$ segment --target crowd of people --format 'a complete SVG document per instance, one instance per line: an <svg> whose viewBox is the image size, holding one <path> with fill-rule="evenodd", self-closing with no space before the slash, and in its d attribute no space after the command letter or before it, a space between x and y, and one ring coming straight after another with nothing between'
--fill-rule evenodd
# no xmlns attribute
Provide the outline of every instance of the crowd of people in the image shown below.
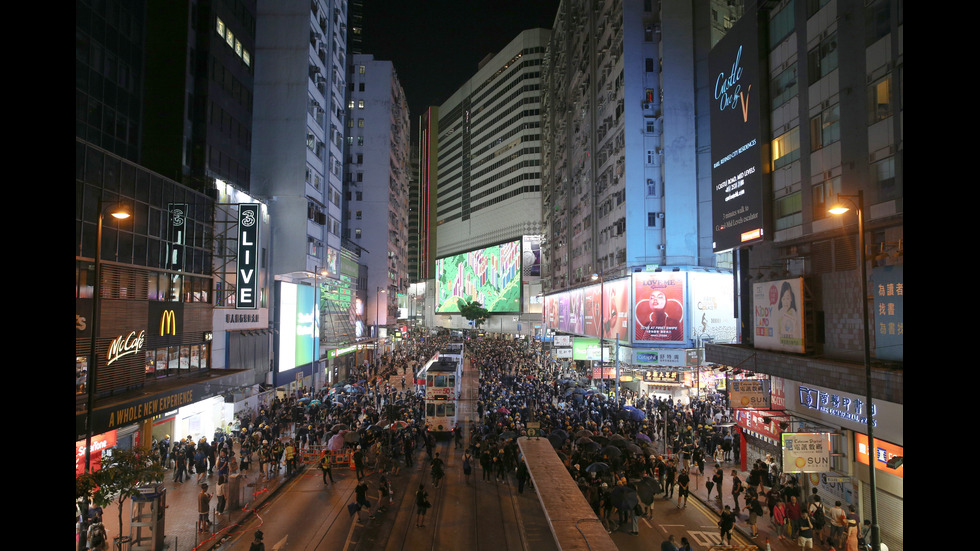
<svg viewBox="0 0 980 551"><path fill-rule="evenodd" d="M686 508L692 478L700 475L722 511L719 529L723 540L730 542L735 522L745 521L753 536L758 534L758 522L767 516L780 538L788 538L807 548L816 540L840 550L855 551L867 536L868 520L860 527L853 507L826 507L815 492L804 500L796 477L779 472L778 463L769 457L755 461L743 480L735 462L740 455L739 435L729 430L732 415L718 395L683 403L625 391L618 402L611 392L595 388L558 362L543 361L539 348L527 342L496 339L466 339L466 355L480 374L477 416L468 427L455 426L452 434L456 447L464 447L462 465L466 483L477 466L484 484L507 482L513 475L522 494L531 481L515 439L526 434L532 420L552 443L583 494L609 533L621 529L637 536L639 517L651 516L656 499ZM435 451L435 439L424 431L424 391L415 386L415 372L440 349L460 337L427 336L407 339L399 348L352 368L345 383L317 391L275 398L257 412L240 414L234 425L215 432L212 438L164 438L152 444L151 457L170 469L175 484L193 478L201 488L201 530L207 530L208 478L217 474L218 515L224 511L224 485L230 474L258 469L261 478L293 473L302 451L322 454L318 462L325 485L334 482L328 450L348 448L357 474L357 510L366 509L371 517L393 501L391 478L413 465L417 451L424 446L435 487L444 475L444 462ZM424 526L424 515L431 504L423 483L416 494L417 526ZM366 469L378 472L378 508L372 514ZM684 539L679 543L665 540L664 549L691 549ZM721 490L730 476L727 495ZM470 438L463 446L464 428Z"/></svg>

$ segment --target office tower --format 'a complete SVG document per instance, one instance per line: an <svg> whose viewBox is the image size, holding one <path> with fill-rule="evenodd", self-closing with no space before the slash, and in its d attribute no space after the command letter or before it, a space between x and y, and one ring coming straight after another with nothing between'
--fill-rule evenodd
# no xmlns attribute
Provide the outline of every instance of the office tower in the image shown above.
<svg viewBox="0 0 980 551"><path fill-rule="evenodd" d="M390 61L375 60L372 55L361 54L352 56L352 73L349 77L352 88L348 108L347 138L350 143L350 194L346 216L350 240L362 248L361 262L368 266L368 284L367 317L382 327L397 319L397 297L408 290L408 207L410 162L409 157L410 126L407 102L393 65Z"/></svg>

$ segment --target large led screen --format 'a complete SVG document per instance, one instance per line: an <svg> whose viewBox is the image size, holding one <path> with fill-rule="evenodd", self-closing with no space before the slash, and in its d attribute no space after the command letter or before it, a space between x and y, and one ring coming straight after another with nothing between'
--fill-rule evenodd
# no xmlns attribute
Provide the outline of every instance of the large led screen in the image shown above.
<svg viewBox="0 0 980 551"><path fill-rule="evenodd" d="M634 342L684 342L685 296L685 286L686 272L645 272L633 274L634 317Z"/></svg>
<svg viewBox="0 0 980 551"><path fill-rule="evenodd" d="M512 313L520 311L521 301L521 239L497 245L447 257L436 260L436 313L458 313L461 304L467 301L476 300L491 313Z"/></svg>
<svg viewBox="0 0 980 551"><path fill-rule="evenodd" d="M279 318L279 372L286 371L296 367L311 363L317 344L314 314L315 308L313 286L299 285L280 281Z"/></svg>
<svg viewBox="0 0 980 551"><path fill-rule="evenodd" d="M758 22L751 16L743 17L709 53L708 67L713 97L710 104L713 251L718 252L759 241L764 238L768 215L764 185L769 168L767 156L769 147L761 132L768 105L767 90L768 76L761 71Z"/></svg>

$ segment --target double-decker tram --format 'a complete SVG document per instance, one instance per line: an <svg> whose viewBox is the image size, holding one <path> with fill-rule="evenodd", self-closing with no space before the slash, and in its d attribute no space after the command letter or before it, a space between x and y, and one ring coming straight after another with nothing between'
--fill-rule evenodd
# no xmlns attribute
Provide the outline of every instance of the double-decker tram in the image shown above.
<svg viewBox="0 0 980 551"><path fill-rule="evenodd" d="M449 433L455 425L457 420L457 407L461 389L463 362L463 343L450 343L441 349L437 355L427 365L424 369L425 391L425 425L430 433Z"/></svg>

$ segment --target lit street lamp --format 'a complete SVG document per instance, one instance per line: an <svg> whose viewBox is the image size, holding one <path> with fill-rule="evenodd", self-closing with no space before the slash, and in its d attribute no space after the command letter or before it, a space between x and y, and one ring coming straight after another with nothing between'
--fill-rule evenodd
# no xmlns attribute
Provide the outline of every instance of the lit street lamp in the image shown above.
<svg viewBox="0 0 980 551"><path fill-rule="evenodd" d="M858 243L858 261L860 269L864 348L864 362L866 381L866 405L867 419L868 459L871 512L871 539L872 551L880 551L880 531L877 515L877 508L875 458L872 450L874 446L873 427L872 377L870 351L870 340L867 273L865 257L864 214L863 190L858 190L857 195L850 195L838 194L838 203L828 210L831 214L842 215L850 209L839 202L843 198L857 200ZM853 201L848 201L853 205Z"/></svg>
<svg viewBox="0 0 980 551"><path fill-rule="evenodd" d="M89 363L87 367L86 381L87 399L85 425L86 431L84 472L89 474L91 466L91 442L93 434L93 413L96 390L96 382L98 361L97 346L97 339L99 332L101 297L102 231L106 212L119 221L132 217L132 211L127 204L119 203L104 204L100 197L98 204L97 233L94 268L93 296ZM82 535L86 534L88 521L87 509L89 504L87 495L85 501L85 513L82 519ZM80 539L80 547L85 538Z"/></svg>

